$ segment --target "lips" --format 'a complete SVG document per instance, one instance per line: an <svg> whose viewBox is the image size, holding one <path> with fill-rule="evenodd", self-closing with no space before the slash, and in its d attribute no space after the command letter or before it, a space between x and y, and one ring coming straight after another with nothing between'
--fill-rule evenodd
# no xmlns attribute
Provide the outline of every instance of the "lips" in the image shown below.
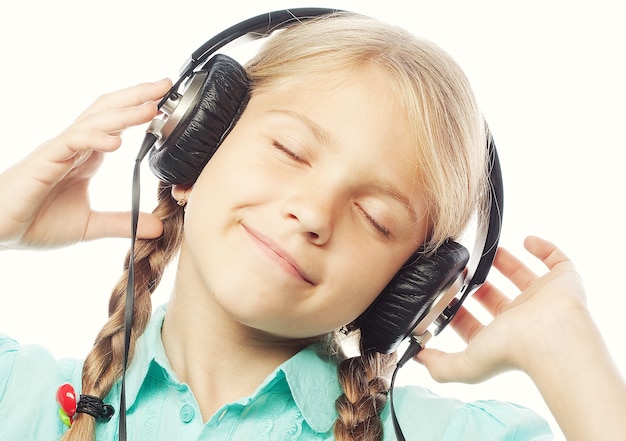
<svg viewBox="0 0 626 441"><path fill-rule="evenodd" d="M313 284L310 278L291 256L270 238L255 230L243 225L244 229L252 240L266 256L272 260L281 268L289 274L300 280L309 284Z"/></svg>

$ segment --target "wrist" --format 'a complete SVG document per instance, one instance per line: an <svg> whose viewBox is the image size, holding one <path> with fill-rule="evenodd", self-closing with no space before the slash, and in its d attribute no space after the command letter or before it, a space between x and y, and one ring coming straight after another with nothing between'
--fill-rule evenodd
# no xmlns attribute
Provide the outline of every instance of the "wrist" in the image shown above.
<svg viewBox="0 0 626 441"><path fill-rule="evenodd" d="M551 344L539 345L527 362L524 368L537 387L568 440L611 439L622 439L621 435L615 438L615 434L626 434L626 420L622 417L626 411L626 383L613 361L599 331L591 321L580 319L569 338L555 338Z"/></svg>

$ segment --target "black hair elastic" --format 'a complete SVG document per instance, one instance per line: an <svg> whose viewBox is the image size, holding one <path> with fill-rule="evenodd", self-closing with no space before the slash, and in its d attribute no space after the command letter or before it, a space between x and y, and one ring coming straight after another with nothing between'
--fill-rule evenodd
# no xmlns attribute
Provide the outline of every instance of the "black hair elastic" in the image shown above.
<svg viewBox="0 0 626 441"><path fill-rule="evenodd" d="M109 421L115 412L114 407L108 404L104 404L102 400L94 396L81 394L76 409L76 413L84 413L100 420Z"/></svg>

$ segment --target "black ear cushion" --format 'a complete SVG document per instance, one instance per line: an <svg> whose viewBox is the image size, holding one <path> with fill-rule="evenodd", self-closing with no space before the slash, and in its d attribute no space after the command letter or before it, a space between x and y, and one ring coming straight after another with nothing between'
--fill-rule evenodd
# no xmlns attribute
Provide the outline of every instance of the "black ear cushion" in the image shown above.
<svg viewBox="0 0 626 441"><path fill-rule="evenodd" d="M450 284L464 269L469 259L469 253L466 248L456 242L449 240L439 247L433 255L425 255L421 249L414 254L394 277L368 309L357 319L356 324L361 330L361 339L363 348L385 353L393 352L404 338L406 338L419 322L428 312L431 305L437 298L438 294Z"/></svg>
<svg viewBox="0 0 626 441"><path fill-rule="evenodd" d="M201 69L209 71L201 87L195 102L160 148L151 150L149 160L150 168L158 178L170 184L193 184L211 157L238 120L248 101L250 81L243 67L233 59L224 55L217 54Z"/></svg>

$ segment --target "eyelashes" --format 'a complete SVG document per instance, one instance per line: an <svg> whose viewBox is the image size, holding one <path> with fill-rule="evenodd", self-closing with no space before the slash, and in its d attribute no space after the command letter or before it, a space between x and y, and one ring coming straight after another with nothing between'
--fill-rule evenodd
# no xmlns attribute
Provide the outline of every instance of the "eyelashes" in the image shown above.
<svg viewBox="0 0 626 441"><path fill-rule="evenodd" d="M366 210L359 206L359 209L368 222L380 233L385 237L388 238L391 236L390 230L381 224L366 211Z"/></svg>
<svg viewBox="0 0 626 441"><path fill-rule="evenodd" d="M306 160L297 154L292 150L287 148L283 144L276 140L272 140L272 145L286 156L296 162L303 164L310 165Z"/></svg>

